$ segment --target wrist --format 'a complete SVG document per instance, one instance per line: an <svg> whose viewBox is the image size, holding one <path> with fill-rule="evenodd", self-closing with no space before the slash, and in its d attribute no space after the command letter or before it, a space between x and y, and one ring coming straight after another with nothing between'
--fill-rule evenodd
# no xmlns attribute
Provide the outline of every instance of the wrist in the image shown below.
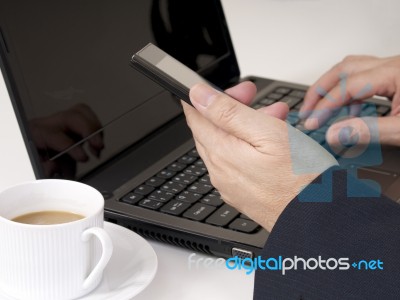
<svg viewBox="0 0 400 300"><path fill-rule="evenodd" d="M276 200L271 203L268 215L268 217L263 220L263 224L261 224L266 230L270 232L273 228L276 222L289 203L293 200L300 194L302 190L314 181L321 173L314 173L312 174L303 174L299 175L293 174L284 178L285 182L286 182L285 186L280 187L280 191L277 191L277 195Z"/></svg>

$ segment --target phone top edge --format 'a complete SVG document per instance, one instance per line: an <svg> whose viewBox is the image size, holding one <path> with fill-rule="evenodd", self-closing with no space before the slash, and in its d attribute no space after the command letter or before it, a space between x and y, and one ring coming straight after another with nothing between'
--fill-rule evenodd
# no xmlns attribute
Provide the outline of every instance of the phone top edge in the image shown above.
<svg viewBox="0 0 400 300"><path fill-rule="evenodd" d="M156 68L146 61L139 57L138 56L139 60L135 59L130 62L130 66L144 75L156 83L161 85L164 88L172 93L178 98L183 100L192 106L189 96L189 90L182 85L172 77Z"/></svg>
<svg viewBox="0 0 400 300"><path fill-rule="evenodd" d="M148 44L134 54L133 59L137 59L140 58L140 60L149 62L150 64L157 65L161 60L170 55L155 45L151 43L148 43Z"/></svg>
<svg viewBox="0 0 400 300"><path fill-rule="evenodd" d="M142 48L132 55L131 60L132 60L137 57L140 57L140 53L145 50L145 49L149 47L154 46L154 44L150 43L149 43Z"/></svg>

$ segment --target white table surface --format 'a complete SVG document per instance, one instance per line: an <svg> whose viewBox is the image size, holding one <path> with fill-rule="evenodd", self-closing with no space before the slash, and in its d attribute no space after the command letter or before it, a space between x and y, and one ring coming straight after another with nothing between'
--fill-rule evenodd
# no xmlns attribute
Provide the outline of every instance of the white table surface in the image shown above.
<svg viewBox="0 0 400 300"><path fill-rule="evenodd" d="M400 54L400 19L398 15L400 4L399 0L223 0L223 5L243 76L252 75L262 76L305 84L311 84L325 71L349 54L364 54L380 56L388 56ZM196 269L188 269L188 259L191 251L156 242L150 241L158 256L159 268L155 278L148 288L136 297L137 300L169 299L177 300L216 299L245 300L252 299L254 275L246 275L243 271L230 271L224 268L210 269L203 267ZM35 179L2 76L0 77L0 190L21 181ZM200 254L196 254L196 258L208 258Z"/></svg>

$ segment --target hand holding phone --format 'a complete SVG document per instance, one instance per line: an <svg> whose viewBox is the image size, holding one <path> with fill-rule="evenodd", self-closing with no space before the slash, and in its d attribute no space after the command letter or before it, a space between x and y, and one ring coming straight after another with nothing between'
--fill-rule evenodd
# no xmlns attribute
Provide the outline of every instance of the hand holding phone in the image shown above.
<svg viewBox="0 0 400 300"><path fill-rule="evenodd" d="M194 71L153 44L150 43L133 55L131 61L131 66L145 75L175 95L192 106L189 96L189 92L191 87L198 83L206 83L216 88L216 87Z"/></svg>

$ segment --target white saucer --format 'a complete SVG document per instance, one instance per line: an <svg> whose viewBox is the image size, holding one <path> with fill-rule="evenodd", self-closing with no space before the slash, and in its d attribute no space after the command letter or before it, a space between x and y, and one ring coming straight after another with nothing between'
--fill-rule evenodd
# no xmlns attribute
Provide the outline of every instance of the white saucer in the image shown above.
<svg viewBox="0 0 400 300"><path fill-rule="evenodd" d="M103 278L99 286L93 291L87 295L78 299L80 300L127 300L131 299L145 289L151 282L156 274L158 261L156 254L150 244L140 236L132 231L113 223L105 222L104 227L109 234L113 242L114 250L110 262L104 271ZM0 300L15 300L17 299L4 295L0 290Z"/></svg>

